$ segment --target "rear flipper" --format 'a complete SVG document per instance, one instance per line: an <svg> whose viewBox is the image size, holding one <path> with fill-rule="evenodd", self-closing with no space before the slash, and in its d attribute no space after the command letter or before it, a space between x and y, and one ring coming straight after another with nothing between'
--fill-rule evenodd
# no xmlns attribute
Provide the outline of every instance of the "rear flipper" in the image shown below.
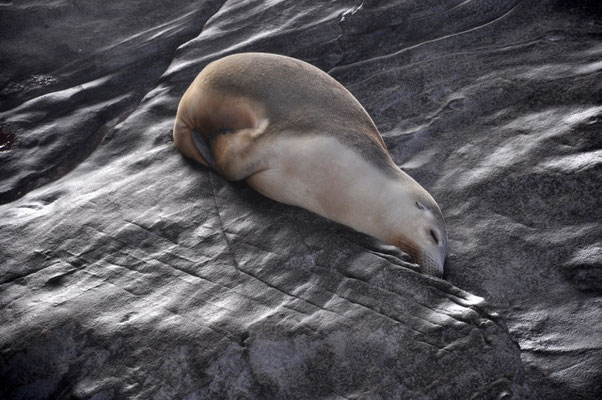
<svg viewBox="0 0 602 400"><path fill-rule="evenodd" d="M210 148L208 144L198 131L193 129L191 133L193 143L196 149L204 159L208 167L212 170L217 171L217 167L212 153Z"/></svg>
<svg viewBox="0 0 602 400"><path fill-rule="evenodd" d="M213 158L210 152L206 152L203 154L196 149L201 148L204 141L196 131L193 132L192 128L180 120L180 118L176 117L173 130L173 138L176 148L186 157L196 161L207 167L215 169L215 163L213 162L213 167L206 161L207 155L209 155L208 159L213 161ZM198 135L198 138L194 137Z"/></svg>

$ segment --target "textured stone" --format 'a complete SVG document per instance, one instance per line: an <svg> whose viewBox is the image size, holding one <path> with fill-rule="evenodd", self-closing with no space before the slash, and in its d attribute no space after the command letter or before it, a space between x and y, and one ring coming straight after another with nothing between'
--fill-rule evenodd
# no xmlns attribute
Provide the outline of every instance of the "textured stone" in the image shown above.
<svg viewBox="0 0 602 400"><path fill-rule="evenodd" d="M59 0L36 3L17 1L0 5L0 292L0 397L13 399L74 398L406 399L599 398L602 394L602 298L601 156L602 98L602 12L596 1L442 1L364 2L234 1L94 2ZM203 65L222 56L241 51L266 51L298 57L328 71L358 98L376 122L395 161L435 196L448 222L449 248L446 281L425 276L398 250L305 211L268 200L241 183L233 183L180 157L169 136L179 98Z"/></svg>

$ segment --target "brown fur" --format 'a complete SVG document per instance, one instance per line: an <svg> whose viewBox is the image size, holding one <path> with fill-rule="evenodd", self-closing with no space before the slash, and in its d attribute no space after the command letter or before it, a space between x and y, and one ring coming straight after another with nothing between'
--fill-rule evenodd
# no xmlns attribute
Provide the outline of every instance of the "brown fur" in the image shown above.
<svg viewBox="0 0 602 400"><path fill-rule="evenodd" d="M229 56L211 63L202 70L182 97L174 125L174 143L184 155L205 165L209 165L196 148L191 137L192 128L198 131L210 148L218 173L230 180L246 180L249 185L270 198L289 204L300 206L400 247L418 261L435 259L425 252L423 226L415 223L422 218L423 224L433 224L443 238L446 233L440 210L430 195L417 183L394 164L374 123L362 106L345 88L330 76L309 64L284 56L256 53L248 53ZM418 200L430 211L420 211L414 206Z"/></svg>
<svg viewBox="0 0 602 400"><path fill-rule="evenodd" d="M176 146L180 148L178 139L186 128L197 129L208 141L215 132L224 129L248 129L257 127L259 121L266 119L270 121L269 131L286 132L297 135L318 130L324 132L338 132L339 139L357 150L368 160L389 171L394 164L376 127L359 102L337 81L313 66L288 57L255 53L245 53L226 57L207 65L196 78L184 95L178 109L174 131ZM182 152L189 157L199 159L200 154L191 155ZM222 140L232 140L233 134ZM259 84L267 80L269 85Z"/></svg>

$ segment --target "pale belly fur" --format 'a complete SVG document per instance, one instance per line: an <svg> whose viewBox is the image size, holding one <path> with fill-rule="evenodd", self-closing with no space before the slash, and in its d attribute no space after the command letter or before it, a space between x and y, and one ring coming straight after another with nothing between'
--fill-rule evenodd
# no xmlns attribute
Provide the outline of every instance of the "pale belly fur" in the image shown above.
<svg viewBox="0 0 602 400"><path fill-rule="evenodd" d="M401 199L409 197L401 184L377 169L376 167L333 138L325 136L305 136L297 137L284 135L278 138L271 138L268 145L259 146L261 154L255 155L265 162L264 169L246 178L247 183L257 191L279 202L299 206L387 242L395 232L395 224L404 218L398 206Z"/></svg>

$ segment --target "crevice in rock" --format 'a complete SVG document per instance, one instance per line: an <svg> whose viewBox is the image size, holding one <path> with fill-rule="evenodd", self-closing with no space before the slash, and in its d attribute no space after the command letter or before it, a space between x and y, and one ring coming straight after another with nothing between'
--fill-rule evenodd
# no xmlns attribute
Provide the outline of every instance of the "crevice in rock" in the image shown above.
<svg viewBox="0 0 602 400"><path fill-rule="evenodd" d="M416 49L424 45L426 45L476 31L494 23L498 22L509 15L521 4L522 0L516 0L516 2L507 10L497 17L477 25L461 31L438 37L421 42L415 43L397 50L391 53L383 54L367 59L359 60L343 65L336 65L329 70L327 74L331 75L341 69L346 69L384 60L398 55L407 51ZM363 32L362 35L371 34L382 31L394 29L413 20L405 20L399 24L388 25L383 28L379 28ZM337 41L344 53L345 46L341 44L341 40L345 35L345 31L343 27L344 18L338 22L342 32ZM361 8L363 1L360 6L352 8L350 12L353 13Z"/></svg>

